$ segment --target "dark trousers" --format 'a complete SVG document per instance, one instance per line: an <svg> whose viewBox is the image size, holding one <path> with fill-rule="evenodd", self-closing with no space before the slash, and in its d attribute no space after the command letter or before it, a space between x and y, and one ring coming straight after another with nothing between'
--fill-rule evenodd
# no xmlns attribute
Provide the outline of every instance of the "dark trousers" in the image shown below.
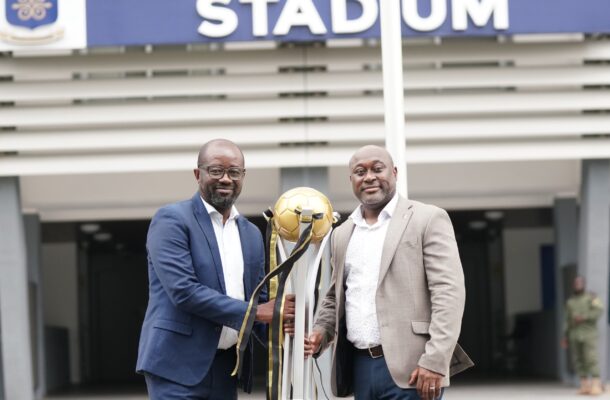
<svg viewBox="0 0 610 400"><path fill-rule="evenodd" d="M200 383L194 386L185 386L151 374L145 374L146 383L150 400L226 400L237 399L237 377L231 377L231 373L235 365L236 359L236 353L235 346L227 350L222 350L218 352L207 375L203 379Z"/></svg>
<svg viewBox="0 0 610 400"><path fill-rule="evenodd" d="M354 385L354 395L356 400L421 400L415 389L403 389L396 385L391 376L384 357L380 357L374 359L365 353L356 351L354 357L354 375L353 379ZM409 374L413 371L405 371L405 374ZM441 392L441 400L443 396L443 392Z"/></svg>

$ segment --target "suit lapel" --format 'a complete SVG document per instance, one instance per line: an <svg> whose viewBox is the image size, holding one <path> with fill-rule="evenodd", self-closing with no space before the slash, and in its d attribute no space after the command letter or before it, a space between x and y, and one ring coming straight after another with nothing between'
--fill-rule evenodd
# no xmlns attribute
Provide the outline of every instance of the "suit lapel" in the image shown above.
<svg viewBox="0 0 610 400"><path fill-rule="evenodd" d="M203 233L209 247L210 251L217 274L220 286L223 294L226 294L226 290L223 269L218 246L211 219L200 197L199 193L196 193L192 199L193 211L197 222Z"/></svg>
<svg viewBox="0 0 610 400"><path fill-rule="evenodd" d="M390 221L386 235L382 252L378 283L378 288L387 272L402 236L407 227L413 213L412 206L409 201L401 197L399 197L394 213Z"/></svg>
<svg viewBox="0 0 610 400"><path fill-rule="evenodd" d="M239 215L236 220L239 232L241 245L243 262L244 266L243 271L243 280L245 296L246 299L249 299L251 295L251 272L252 266L248 265L250 260L255 260L253 250L250 245L251 241L247 237L247 229L246 227L247 221L244 216Z"/></svg>
<svg viewBox="0 0 610 400"><path fill-rule="evenodd" d="M337 270L337 277L335 289L336 292L339 296L339 311L338 309L339 316L343 315L343 310L345 302L344 280L345 262L346 254L348 245L355 226L351 218L349 218L333 233L336 235L334 248L332 249L335 253L334 255L335 267Z"/></svg>
<svg viewBox="0 0 610 400"><path fill-rule="evenodd" d="M351 218L345 221L341 227L341 229L336 230L336 252L335 256L336 268L339 268L338 273L344 271L344 266L347 249L349 242L355 226Z"/></svg>

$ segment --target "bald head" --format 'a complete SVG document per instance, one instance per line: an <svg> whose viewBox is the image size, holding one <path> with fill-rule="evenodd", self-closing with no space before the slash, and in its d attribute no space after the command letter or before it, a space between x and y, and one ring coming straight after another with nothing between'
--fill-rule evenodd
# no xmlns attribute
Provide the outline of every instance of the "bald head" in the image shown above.
<svg viewBox="0 0 610 400"><path fill-rule="evenodd" d="M383 162L388 168L393 169L394 165L393 160L390 154L384 147L373 145L366 145L357 150L350 159L349 164L350 171L360 160L367 159L377 159Z"/></svg>
<svg viewBox="0 0 610 400"><path fill-rule="evenodd" d="M243 153L237 145L231 141L224 139L214 139L204 144L200 149L198 156L198 166L205 165L208 163L210 158L214 155L220 153L238 153L241 160L241 166L243 169L244 163L244 158Z"/></svg>
<svg viewBox="0 0 610 400"><path fill-rule="evenodd" d="M236 144L226 139L215 139L204 144L199 151L197 167L194 171L194 175L199 185L201 195L206 202L216 208L226 219L230 214L231 208L241 192L245 174L244 161L244 157L242 152Z"/></svg>
<svg viewBox="0 0 610 400"><path fill-rule="evenodd" d="M395 196L397 171L395 167L391 156L385 148L379 146L367 145L357 150L351 158L349 163L350 173L350 179L354 194L359 200L364 210L365 216L376 218L384 207Z"/></svg>

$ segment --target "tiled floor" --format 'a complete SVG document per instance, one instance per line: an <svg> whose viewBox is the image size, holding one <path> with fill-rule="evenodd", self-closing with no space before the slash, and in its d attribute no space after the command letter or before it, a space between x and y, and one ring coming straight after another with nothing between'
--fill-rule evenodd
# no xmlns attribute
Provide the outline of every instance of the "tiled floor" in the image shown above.
<svg viewBox="0 0 610 400"><path fill-rule="evenodd" d="M519 400L524 399L547 400L572 400L594 398L577 395L577 388L566 386L560 383L496 383L494 384L472 384L452 387L446 393L445 400L486 400L490 399L497 400ZM599 398L604 398L608 399L608 392Z"/></svg>
<svg viewBox="0 0 610 400"><path fill-rule="evenodd" d="M490 399L497 400L519 400L523 399L542 400L572 400L593 399L593 397L577 396L575 388L565 386L559 383L515 383L507 383L499 382L495 383L465 384L457 385L447 390L444 397L445 400L486 400ZM144 400L148 398L143 394L137 393L111 393L111 388L105 388L100 390L83 393L74 393L62 395L50 396L47 400L74 400L78 399L87 400ZM264 400L265 396L262 392L250 395L240 394L240 400ZM607 392L597 399L610 399L610 393Z"/></svg>

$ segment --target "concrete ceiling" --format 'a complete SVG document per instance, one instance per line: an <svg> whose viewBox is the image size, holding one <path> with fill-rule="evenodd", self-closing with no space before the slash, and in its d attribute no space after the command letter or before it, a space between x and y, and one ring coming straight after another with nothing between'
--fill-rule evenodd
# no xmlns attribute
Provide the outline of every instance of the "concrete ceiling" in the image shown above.
<svg viewBox="0 0 610 400"><path fill-rule="evenodd" d="M453 210L470 209L515 208L550 206L556 196L577 195L580 183L580 160L560 161L496 162L482 163L418 164L409 166L408 174L409 198L432 203ZM25 211L39 213L43 221L75 221L150 218L158 207L164 204L191 197L197 188L191 170L171 172L77 175L21 176L22 205ZM249 169L238 206L243 215L258 215L268 207L274 204L280 193L280 173L278 168ZM353 209L357 204L352 194L347 167L329 167L328 195L336 210L345 213Z"/></svg>

